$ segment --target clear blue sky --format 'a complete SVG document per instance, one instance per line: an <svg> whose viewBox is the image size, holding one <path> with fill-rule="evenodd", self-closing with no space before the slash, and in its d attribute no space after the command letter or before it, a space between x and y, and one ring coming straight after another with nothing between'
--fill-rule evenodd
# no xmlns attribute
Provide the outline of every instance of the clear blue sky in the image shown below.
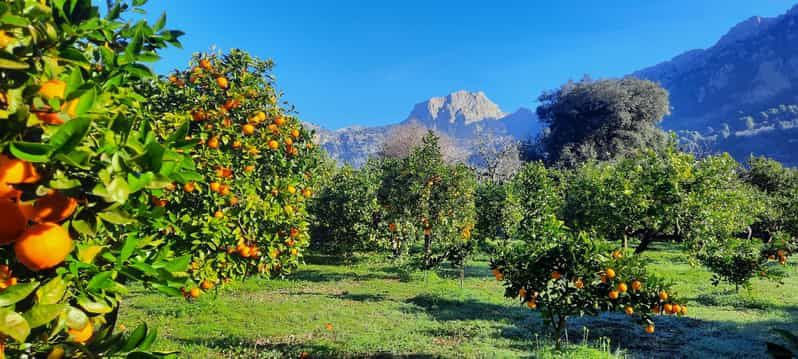
<svg viewBox="0 0 798 359"><path fill-rule="evenodd" d="M521 106L534 107L537 95L570 79L578 79L584 74L600 77L620 76L670 58L686 50L709 47L733 25L751 16L776 16L788 10L797 0L691 0L645 1L630 0L494 1L392 1L372 0L368 1L152 0L146 7L153 18L167 11L169 27L185 31L184 50L166 50L156 70L161 73L186 65L192 52L209 50L214 44L218 49L242 48L258 56L275 60L278 85L286 94L285 99L296 105L302 119L333 129L355 124L374 125L403 121L415 103L461 89L483 91L507 113Z"/></svg>

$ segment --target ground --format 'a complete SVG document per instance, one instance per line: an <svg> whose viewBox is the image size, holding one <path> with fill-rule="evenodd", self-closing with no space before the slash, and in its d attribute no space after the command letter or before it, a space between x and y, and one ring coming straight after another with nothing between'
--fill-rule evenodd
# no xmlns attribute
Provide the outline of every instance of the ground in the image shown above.
<svg viewBox="0 0 798 359"><path fill-rule="evenodd" d="M798 332L798 266L795 260L787 264L790 275L782 284L754 279L751 289L736 291L730 286L711 286L709 272L691 265L673 248L659 248L645 254L655 260L650 269L675 281L676 292L688 301L689 317L656 318L656 334L649 335L622 315L576 318L570 321L569 344L563 352L554 351L551 343L540 334L541 324L536 313L502 296L503 289L490 273L486 262L476 261L468 266L462 289L457 271L444 269L435 273L407 273L383 258L364 259L352 264L344 264L327 257L314 257L293 276L278 280L253 279L210 293L191 303L139 290L123 307L122 321L131 327L143 321L159 329L158 349L180 350L184 358L247 358L298 357L305 351L312 357L544 357L637 357L766 358L765 341L777 339L770 330L776 327Z"/></svg>

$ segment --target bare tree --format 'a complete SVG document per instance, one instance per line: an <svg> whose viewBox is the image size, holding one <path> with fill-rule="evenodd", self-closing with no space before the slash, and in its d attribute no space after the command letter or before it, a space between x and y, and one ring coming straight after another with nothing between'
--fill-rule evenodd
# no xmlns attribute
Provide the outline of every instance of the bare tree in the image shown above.
<svg viewBox="0 0 798 359"><path fill-rule="evenodd" d="M490 131L479 131L476 135L474 144L475 156L474 160L478 168L478 172L482 179L493 182L500 182L509 179L520 169L523 164L520 151L520 143L510 136L503 136Z"/></svg>
<svg viewBox="0 0 798 359"><path fill-rule="evenodd" d="M447 135L437 131L431 130L416 122L412 122L398 125L392 128L385 137L377 156L384 158L405 158L410 155L413 149L422 143L422 139L430 130L439 138L439 145L445 162L452 163L465 162L468 156L467 152L458 146L455 140Z"/></svg>

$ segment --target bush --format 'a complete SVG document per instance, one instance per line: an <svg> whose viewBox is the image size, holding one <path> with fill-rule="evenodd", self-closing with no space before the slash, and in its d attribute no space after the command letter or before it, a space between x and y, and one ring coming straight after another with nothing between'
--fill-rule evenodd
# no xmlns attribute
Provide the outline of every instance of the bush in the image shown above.
<svg viewBox="0 0 798 359"><path fill-rule="evenodd" d="M492 254L501 244L509 239L514 233L520 220L520 207L514 202L510 184L482 183L477 186L475 193L475 200L476 222L474 232L474 238L483 252Z"/></svg>
<svg viewBox="0 0 798 359"><path fill-rule="evenodd" d="M505 296L516 299L531 309L540 311L545 324L549 327L558 347L566 328L568 316L595 315L599 313L612 311L623 312L633 318L651 334L654 330L652 315L661 313L684 315L688 309L679 301L666 283L646 273L644 259L612 248L609 242L590 236L583 232L572 233L556 218L550 217L542 222L534 234L528 234L508 245L491 264L496 279L505 282Z"/></svg>
<svg viewBox="0 0 798 359"><path fill-rule="evenodd" d="M142 10L139 2L115 1L103 17L89 0L63 1L6 1L0 4L0 138L0 213L3 218L0 236L0 355L42 357L50 353L54 357L89 357L127 354L148 349L156 334L143 326L130 333L115 333L118 309L129 283L137 282L169 294L179 293L178 288L187 268L189 256L178 257L162 239L147 235L152 218L160 216L150 202L150 194L178 179L196 177L189 160L176 151L174 139L163 140L153 132L134 84L153 75L143 63L157 58L156 51L176 42L181 33L164 29L165 16L152 25L145 21L129 22L122 17Z"/></svg>
<svg viewBox="0 0 798 359"><path fill-rule="evenodd" d="M179 140L186 144L184 150L197 164L201 179L182 181L175 190L157 193L153 200L163 206L168 215L163 225L168 236L181 249L192 253L191 280L183 291L191 297L231 279L239 279L251 274L283 275L298 265L309 242L306 200L314 194L315 171L320 155L311 141L311 135L288 109L282 108L271 76L272 62L257 59L238 49L224 55L206 54L195 55L190 69L174 73L151 89L149 110L160 120L156 123L160 131L180 131Z"/></svg>

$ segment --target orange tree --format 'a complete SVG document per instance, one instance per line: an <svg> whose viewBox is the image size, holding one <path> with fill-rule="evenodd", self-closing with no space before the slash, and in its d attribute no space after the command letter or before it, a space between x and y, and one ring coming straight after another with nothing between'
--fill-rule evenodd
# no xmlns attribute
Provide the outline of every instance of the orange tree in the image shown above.
<svg viewBox="0 0 798 359"><path fill-rule="evenodd" d="M596 315L601 312L624 312L639 324L648 333L654 333L653 314L668 314L683 315L687 313L687 307L678 301L665 282L647 273L641 258L613 248L610 242L590 236L583 232L574 233L567 229L560 220L553 217L546 217L536 226L533 233L526 227L507 245L490 264L497 279L505 282L505 296L516 299L531 309L540 311L545 324L549 327L559 349L569 316Z"/></svg>
<svg viewBox="0 0 798 359"><path fill-rule="evenodd" d="M0 355L39 357L49 352L54 357L91 357L117 354L148 355L137 351L149 348L155 333L142 326L130 333L114 333L117 312L128 282L136 281L170 294L176 292L188 266L188 257L176 258L160 237L143 235L152 212L149 193L175 180L194 176L190 161L175 151L170 141L161 141L150 128L133 84L152 75L143 62L157 59L156 51L176 42L180 32L164 30L165 16L153 24L124 20L121 16L143 11L140 7L145 1L113 2L104 17L89 0L15 1L0 2L0 185Z"/></svg>
<svg viewBox="0 0 798 359"><path fill-rule="evenodd" d="M306 202L314 193L314 181L320 155L311 140L311 135L289 109L281 107L271 72L274 63L257 59L240 50L233 50L226 55L196 54L189 69L176 72L151 85L148 110L156 117L159 131L168 132L177 129L186 153L195 160L201 179L181 182L174 187L155 194L151 200L164 208L166 214L160 223L169 238L173 238L181 249L192 252L191 279L184 289L185 295L194 297L222 282L251 274L280 275L288 272L301 261L303 250L309 243Z"/></svg>

